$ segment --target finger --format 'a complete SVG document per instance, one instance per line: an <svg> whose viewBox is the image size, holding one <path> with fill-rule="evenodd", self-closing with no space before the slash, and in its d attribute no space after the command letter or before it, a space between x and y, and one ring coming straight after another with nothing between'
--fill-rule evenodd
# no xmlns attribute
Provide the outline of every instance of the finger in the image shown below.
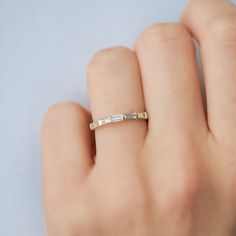
<svg viewBox="0 0 236 236"><path fill-rule="evenodd" d="M54 105L46 114L42 131L42 140L43 160L45 196L46 202L49 206L53 206L73 195L73 194L79 190L81 184L84 180L92 167L92 138L88 128L90 115L83 107L71 102Z"/></svg>
<svg viewBox="0 0 236 236"><path fill-rule="evenodd" d="M201 45L202 57L206 84L206 88L208 111L208 123L212 134L216 137L233 137L229 134L236 134L236 108L234 110L236 98L236 15L236 9L230 2L217 0L216 1L208 0L202 0L198 1L192 1L186 10L183 16L182 21L199 41Z"/></svg>
<svg viewBox="0 0 236 236"><path fill-rule="evenodd" d="M138 64L134 53L130 50L124 47L114 47L116 48L106 49L99 52L93 57L88 69L88 82L91 111L94 120L100 119L109 115L138 112L143 112L145 109L139 70ZM137 120L133 121L127 121L119 122L100 127L95 130L97 156L101 156L103 159L107 158L110 160L126 158L126 153L137 152L145 139L147 126L145 120Z"/></svg>
<svg viewBox="0 0 236 236"><path fill-rule="evenodd" d="M190 134L207 130L204 114L195 61L195 53L191 37L185 28L179 24L160 24L148 28L139 38L135 46L140 64L143 82L144 94L146 104L146 108L149 114L149 130L159 137L163 140L166 135L173 135Z"/></svg>

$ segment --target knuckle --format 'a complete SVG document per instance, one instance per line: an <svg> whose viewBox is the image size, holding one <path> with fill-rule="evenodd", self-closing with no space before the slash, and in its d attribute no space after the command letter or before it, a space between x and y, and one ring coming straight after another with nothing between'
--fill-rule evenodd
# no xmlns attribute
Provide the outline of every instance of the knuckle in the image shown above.
<svg viewBox="0 0 236 236"><path fill-rule="evenodd" d="M123 46L116 46L116 47L105 49L103 49L95 53L90 62L88 69L88 73L97 73L105 71L110 68L112 68L118 64L123 63L123 61L126 61L132 59L132 57L134 57L132 50L129 49Z"/></svg>
<svg viewBox="0 0 236 236"><path fill-rule="evenodd" d="M121 211L122 212L131 212L138 211L142 209L142 206L144 206L146 202L144 194L141 193L141 191L138 191L136 190L129 193L124 194L124 195L119 197L115 203L114 201L114 208L118 209L117 210L117 212Z"/></svg>
<svg viewBox="0 0 236 236"><path fill-rule="evenodd" d="M177 144L175 151L175 156L172 156L172 165L168 167L167 172L171 173L168 177L164 183L163 181L161 188L164 196L160 199L162 204L161 205L165 214L174 214L175 216L179 216L188 214L197 202L201 193L203 179L202 170L199 161L198 155L201 151L190 141L185 142L181 141L183 143Z"/></svg>
<svg viewBox="0 0 236 236"><path fill-rule="evenodd" d="M65 199L62 201L57 200L52 202L46 206L46 215L49 222L54 232L64 232L68 234L70 231L74 232L78 233L81 231L86 232L90 232L96 225L96 214L94 209L90 205L86 199L81 198L74 200L70 197L69 199Z"/></svg>
<svg viewBox="0 0 236 236"><path fill-rule="evenodd" d="M198 19L200 14L202 14L202 7L204 7L204 8L208 5L203 1L196 0L192 0L190 1L189 1L183 13L181 18L181 22L188 23L194 22L195 19Z"/></svg>
<svg viewBox="0 0 236 236"><path fill-rule="evenodd" d="M69 117L76 117L76 119L82 122L86 121L88 117L88 114L84 108L75 102L67 101L68 102L64 102L53 105L50 107L44 116L43 121L42 127L42 131L43 135L46 134L46 136L56 132L53 132L59 127L60 127L63 122Z"/></svg>
<svg viewBox="0 0 236 236"><path fill-rule="evenodd" d="M134 219L142 217L145 213L147 208L148 203L148 199L142 188L139 184L122 184L122 186L115 189L114 189L113 193L107 193L106 197L109 199L112 197L113 198L113 202L106 201L105 205L103 206L107 209L106 216L107 220L112 219L113 217L117 218L122 217L125 215L128 217L132 217ZM132 189L132 191L129 190Z"/></svg>
<svg viewBox="0 0 236 236"><path fill-rule="evenodd" d="M185 215L191 211L196 203L197 200L199 195L200 187L200 181L196 174L192 174L187 171L187 175L186 173L182 176L173 180L173 184L170 190L170 188L166 190L166 195L163 206L166 214L172 214L178 216Z"/></svg>
<svg viewBox="0 0 236 236"><path fill-rule="evenodd" d="M46 204L45 205L46 209L45 212L48 219L50 223L50 225L59 227L57 226L63 227L68 223L66 222L65 221L66 215L68 215L68 204L65 204L63 205L56 201L57 202L53 202Z"/></svg>
<svg viewBox="0 0 236 236"><path fill-rule="evenodd" d="M128 199L123 205L123 209L127 211L128 214L128 212L132 212L136 215L138 215L144 210L142 209L146 209L147 202L147 198L146 197L141 191L135 191L137 192L133 192L133 194L131 196L127 197Z"/></svg>
<svg viewBox="0 0 236 236"><path fill-rule="evenodd" d="M224 42L236 42L236 17L229 17L227 18L217 19L210 24L210 34L218 40Z"/></svg>
<svg viewBox="0 0 236 236"><path fill-rule="evenodd" d="M188 32L184 26L180 24L174 23L172 24L158 24L151 26L144 31L140 36L137 41L136 44L137 47L144 45L152 45L157 43L162 44L166 44L173 43L179 41L185 41L190 39L190 36Z"/></svg>
<svg viewBox="0 0 236 236"><path fill-rule="evenodd" d="M53 116L59 115L65 111L70 110L78 110L79 106L80 107L77 103L70 101L66 101L64 102L55 104L50 107L49 108L47 112L46 113L45 117L48 118L52 117Z"/></svg>

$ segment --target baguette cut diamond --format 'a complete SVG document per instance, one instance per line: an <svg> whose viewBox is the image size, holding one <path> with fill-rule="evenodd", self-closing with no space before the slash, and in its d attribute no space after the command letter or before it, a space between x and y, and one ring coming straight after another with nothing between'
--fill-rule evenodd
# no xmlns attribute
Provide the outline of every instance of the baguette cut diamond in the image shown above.
<svg viewBox="0 0 236 236"><path fill-rule="evenodd" d="M99 126L104 125L109 123L109 120L106 118L99 120Z"/></svg>
<svg viewBox="0 0 236 236"><path fill-rule="evenodd" d="M133 120L142 119L147 120L148 118L148 114L146 112L136 113L135 112L133 113L119 114L108 116L104 118L97 120L91 123L90 124L90 129L93 130L94 130L99 127L102 126L112 123L128 120Z"/></svg>
<svg viewBox="0 0 236 236"><path fill-rule="evenodd" d="M117 114L119 115L115 115L111 116L111 121L114 122L118 122L123 120L123 115L121 114Z"/></svg>
<svg viewBox="0 0 236 236"><path fill-rule="evenodd" d="M132 120L137 118L137 117L136 113L129 113L131 114L126 114L124 115L124 119L128 120Z"/></svg>

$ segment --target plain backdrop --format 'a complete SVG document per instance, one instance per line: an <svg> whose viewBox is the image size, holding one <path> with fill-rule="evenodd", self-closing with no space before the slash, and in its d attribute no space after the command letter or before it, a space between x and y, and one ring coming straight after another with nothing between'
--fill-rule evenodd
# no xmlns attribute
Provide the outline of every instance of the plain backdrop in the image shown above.
<svg viewBox="0 0 236 236"><path fill-rule="evenodd" d="M51 104L66 100L75 100L88 107L88 98L86 88L86 73L87 65L92 55L99 49L116 45L124 45L132 47L137 36L148 26L153 23L178 20L188 0L71 0L0 0L0 236L46 236L42 204L42 190L40 148L40 130L43 114Z"/></svg>

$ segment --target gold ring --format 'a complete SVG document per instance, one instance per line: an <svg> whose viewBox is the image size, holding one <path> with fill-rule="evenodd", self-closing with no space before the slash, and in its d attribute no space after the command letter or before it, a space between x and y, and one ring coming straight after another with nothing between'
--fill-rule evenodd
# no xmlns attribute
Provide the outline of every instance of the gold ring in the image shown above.
<svg viewBox="0 0 236 236"><path fill-rule="evenodd" d="M90 123L90 130L94 130L99 127L109 124L124 121L129 120L133 120L142 119L147 120L148 118L147 112L143 112L139 113L134 113L118 114L105 117L106 118L99 119Z"/></svg>

